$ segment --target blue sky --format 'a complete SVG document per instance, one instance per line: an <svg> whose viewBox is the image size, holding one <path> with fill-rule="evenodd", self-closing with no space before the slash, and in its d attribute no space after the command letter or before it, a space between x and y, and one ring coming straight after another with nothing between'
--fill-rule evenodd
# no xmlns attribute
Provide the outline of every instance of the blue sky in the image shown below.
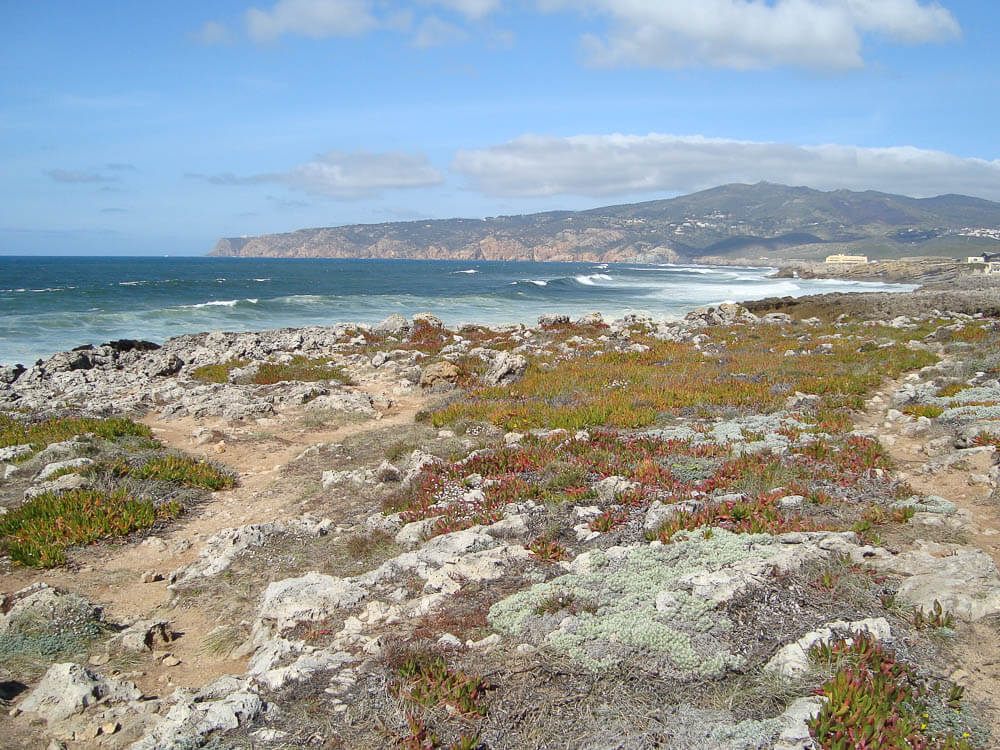
<svg viewBox="0 0 1000 750"><path fill-rule="evenodd" d="M729 182L770 181L821 188L875 189L918 196L955 192L1000 200L1000 90L995 39L1000 13L997 3L968 0L534 0L277 0L201 3L64 2L4 2L0 12L0 254L204 254L218 238L330 225L581 208L673 196Z"/></svg>

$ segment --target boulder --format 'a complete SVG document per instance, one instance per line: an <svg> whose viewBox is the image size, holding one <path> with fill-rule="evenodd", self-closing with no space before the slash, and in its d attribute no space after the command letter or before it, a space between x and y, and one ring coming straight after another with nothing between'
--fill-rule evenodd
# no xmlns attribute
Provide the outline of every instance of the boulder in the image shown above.
<svg viewBox="0 0 1000 750"><path fill-rule="evenodd" d="M300 622L322 620L337 611L353 607L361 602L366 596L365 590L351 581L315 572L311 572L301 577L285 579L271 583L265 591L258 615L258 624L273 631L279 632Z"/></svg>
<svg viewBox="0 0 1000 750"><path fill-rule="evenodd" d="M17 459L29 455L34 451L30 444L21 444L0 448L0 461L5 462Z"/></svg>
<svg viewBox="0 0 1000 750"><path fill-rule="evenodd" d="M447 361L440 361L431 364L424 368L420 377L420 386L424 388L432 388L444 382L451 384L455 383L461 373L460 368L454 363Z"/></svg>
<svg viewBox="0 0 1000 750"><path fill-rule="evenodd" d="M194 579L216 575L227 569L238 554L248 548L262 546L268 537L284 529L281 525L274 523L264 523L222 530L208 539L199 554L199 559L177 570L170 576L171 584L168 588L172 589Z"/></svg>
<svg viewBox="0 0 1000 750"><path fill-rule="evenodd" d="M58 663L51 666L37 686L25 699L19 707L21 711L36 714L50 725L67 718L98 702L117 703L137 700L143 695L134 683L99 676L85 667L74 663Z"/></svg>
<svg viewBox="0 0 1000 750"><path fill-rule="evenodd" d="M377 324L372 328L372 332L376 335L382 337L392 336L399 337L408 336L412 330L412 323L404 317L396 313L394 313Z"/></svg>
<svg viewBox="0 0 1000 750"><path fill-rule="evenodd" d="M786 679L792 679L807 673L811 667L809 651L817 643L828 644L839 638L865 633L877 641L891 640L891 631L888 621L880 617L851 622L838 621L827 624L817 630L807 633L796 641L781 648L764 666L764 671L776 674Z"/></svg>
<svg viewBox="0 0 1000 750"><path fill-rule="evenodd" d="M17 364L13 366L0 367L0 383L10 385L17 381L18 379L27 369L21 364Z"/></svg>
<svg viewBox="0 0 1000 750"><path fill-rule="evenodd" d="M91 487L91 482L85 477L79 474L74 473L61 476L49 481L45 481L24 490L24 499L29 500L42 494L49 493L59 494L65 492L81 489L86 489Z"/></svg>
<svg viewBox="0 0 1000 750"><path fill-rule="evenodd" d="M615 503L620 495L638 486L638 483L629 480L620 476L610 476L593 485L593 488L596 492L601 502L605 504L611 504Z"/></svg>
<svg viewBox="0 0 1000 750"><path fill-rule="evenodd" d="M494 386L505 385L513 382L521 377L527 368L527 361L522 355L509 352L501 351L493 360L487 372L484 377L484 381L489 385Z"/></svg>
<svg viewBox="0 0 1000 750"><path fill-rule="evenodd" d="M67 469L78 469L93 464L94 460L84 457L47 463L34 478L39 481L45 481L54 474Z"/></svg>
<svg viewBox="0 0 1000 750"><path fill-rule="evenodd" d="M140 620L114 636L109 640L108 651L112 653L121 651L142 652L160 650L174 640L174 634L170 628L167 619L150 619L148 620Z"/></svg>

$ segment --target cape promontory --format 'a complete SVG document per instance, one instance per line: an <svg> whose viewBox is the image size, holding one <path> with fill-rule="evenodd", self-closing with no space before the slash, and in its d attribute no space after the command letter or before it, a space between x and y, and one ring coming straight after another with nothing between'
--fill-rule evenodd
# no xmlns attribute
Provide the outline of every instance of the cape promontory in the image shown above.
<svg viewBox="0 0 1000 750"><path fill-rule="evenodd" d="M219 239L210 256L314 258L385 258L530 261L633 262L725 261L734 259L789 260L816 260L835 253L859 253L874 258L931 255L960 256L1000 251L1000 203L960 195L914 198L878 192L828 191L761 183L726 185L676 198L574 211L558 211L477 219L460 218L302 229L292 232Z"/></svg>

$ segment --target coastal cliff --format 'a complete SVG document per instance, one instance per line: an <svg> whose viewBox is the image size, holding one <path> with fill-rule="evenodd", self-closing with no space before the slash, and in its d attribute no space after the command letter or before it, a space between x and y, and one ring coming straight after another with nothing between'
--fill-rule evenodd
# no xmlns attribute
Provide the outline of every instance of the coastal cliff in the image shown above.
<svg viewBox="0 0 1000 750"><path fill-rule="evenodd" d="M478 219L456 218L304 229L291 232L220 239L209 255L243 257L274 257L397 258L441 260L562 261L597 262L704 262L817 260L834 253L860 253L876 258L937 255L962 256L1000 251L1000 204L959 195L920 199L874 192L831 191L760 183L755 185L728 185L677 198L577 211L560 211Z"/></svg>

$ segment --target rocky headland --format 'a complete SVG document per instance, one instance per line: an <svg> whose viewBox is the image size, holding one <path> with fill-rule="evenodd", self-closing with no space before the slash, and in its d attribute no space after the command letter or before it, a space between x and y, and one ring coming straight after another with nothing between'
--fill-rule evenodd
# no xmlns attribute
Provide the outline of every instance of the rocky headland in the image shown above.
<svg viewBox="0 0 1000 750"><path fill-rule="evenodd" d="M397 258L443 260L621 262L659 263L668 262L779 264L795 259L805 266L833 254L859 254L881 259L908 256L948 256L959 258L1000 250L1000 204L967 196L949 195L920 199L871 191L823 191L761 182L753 185L730 184L670 199L570 211L477 218L436 219L312 228L264 235L221 238L209 255L242 257L315 258Z"/></svg>
<svg viewBox="0 0 1000 750"><path fill-rule="evenodd" d="M679 320L544 317L534 326L444 328L433 315L393 316L379 324L181 336L159 344L123 341L62 353L28 368L0 369L0 532L4 590L0 619L0 689L8 713L0 721L0 746L46 748L738 748L881 747L992 748L1000 741L1000 467L1000 328L996 291L985 287L704 307Z"/></svg>

